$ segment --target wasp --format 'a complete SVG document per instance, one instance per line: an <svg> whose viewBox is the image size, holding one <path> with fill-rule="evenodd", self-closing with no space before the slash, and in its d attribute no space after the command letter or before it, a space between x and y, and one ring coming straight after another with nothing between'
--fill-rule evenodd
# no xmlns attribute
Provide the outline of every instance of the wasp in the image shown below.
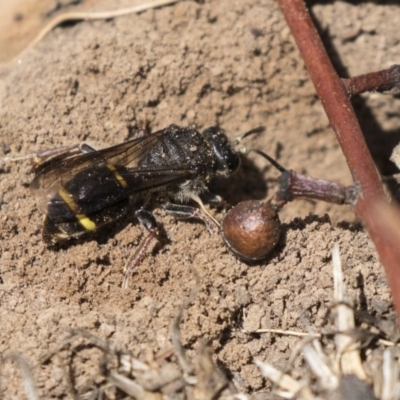
<svg viewBox="0 0 400 400"><path fill-rule="evenodd" d="M58 154L44 155L34 168L35 175L30 187L40 200L40 207L45 215L43 238L46 243L52 244L79 237L86 233L96 231L126 216L129 212L133 212L137 220L150 232L137 251L129 269L139 263L150 241L159 235L158 225L152 213L154 204L160 205L168 213L180 218L201 218L210 229L213 224L220 225L206 212L199 196L208 191L208 183L214 178L230 178L239 168L241 162L239 152L234 149L242 138L252 133L260 132L264 128L258 128L248 132L231 143L223 129L217 126L212 126L200 132L195 129L171 125L156 132L142 135L120 144L98 150L84 144L60 150ZM200 205L200 209L187 204L192 199Z"/></svg>

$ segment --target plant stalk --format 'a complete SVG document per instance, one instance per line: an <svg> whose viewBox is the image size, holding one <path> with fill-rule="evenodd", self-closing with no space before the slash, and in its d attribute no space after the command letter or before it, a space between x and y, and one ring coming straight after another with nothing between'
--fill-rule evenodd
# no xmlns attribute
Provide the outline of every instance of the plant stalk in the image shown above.
<svg viewBox="0 0 400 400"><path fill-rule="evenodd" d="M362 220L376 248L387 275L392 292L398 319L400 322L400 245L393 246L387 241L380 239L385 237L384 232L384 225L377 220L377 214L374 210L376 204L388 205L388 200L384 194L382 185L350 100L350 95L345 84L339 77L334 69L320 37L303 0L278 0L280 6L305 63L312 81L330 122L332 128L335 133L347 162L359 194L356 200L354 208L356 216Z"/></svg>

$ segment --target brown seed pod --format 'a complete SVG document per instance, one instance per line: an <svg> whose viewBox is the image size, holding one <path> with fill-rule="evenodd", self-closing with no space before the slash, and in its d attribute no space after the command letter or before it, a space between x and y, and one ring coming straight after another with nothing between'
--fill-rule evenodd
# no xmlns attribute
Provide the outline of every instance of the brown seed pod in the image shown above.
<svg viewBox="0 0 400 400"><path fill-rule="evenodd" d="M246 261L252 261L264 258L276 247L280 237L281 225L277 211L267 202L262 202L253 200L249 200L238 204L227 213L221 224L221 234L228 248L238 257Z"/></svg>

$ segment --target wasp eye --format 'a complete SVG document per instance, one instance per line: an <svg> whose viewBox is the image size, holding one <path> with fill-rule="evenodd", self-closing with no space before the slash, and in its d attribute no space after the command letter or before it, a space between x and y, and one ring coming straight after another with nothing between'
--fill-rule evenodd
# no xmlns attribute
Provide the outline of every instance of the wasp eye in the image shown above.
<svg viewBox="0 0 400 400"><path fill-rule="evenodd" d="M240 157L238 153L234 150L225 133L221 128L215 126L205 129L202 134L205 139L210 145L212 149L216 159L216 168L217 172L223 175L228 176L233 174L239 169L240 165Z"/></svg>

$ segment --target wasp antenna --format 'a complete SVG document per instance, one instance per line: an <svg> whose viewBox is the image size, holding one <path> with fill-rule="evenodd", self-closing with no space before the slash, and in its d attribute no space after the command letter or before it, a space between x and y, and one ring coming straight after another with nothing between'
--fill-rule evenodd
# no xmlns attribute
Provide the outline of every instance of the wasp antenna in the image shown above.
<svg viewBox="0 0 400 400"><path fill-rule="evenodd" d="M287 171L285 168L280 165L277 161L267 154L259 150L253 149L249 149L248 152L253 152L258 154L265 158L267 160L277 169L282 173Z"/></svg>
<svg viewBox="0 0 400 400"><path fill-rule="evenodd" d="M253 129L249 131L244 134L243 133L243 137L246 137L252 134L257 134L262 133L266 131L266 127L264 126L260 126L258 127Z"/></svg>
<svg viewBox="0 0 400 400"><path fill-rule="evenodd" d="M262 133L267 129L263 126L260 126L249 131L234 139L233 144L235 146L239 144L243 139L253 134L257 134Z"/></svg>

